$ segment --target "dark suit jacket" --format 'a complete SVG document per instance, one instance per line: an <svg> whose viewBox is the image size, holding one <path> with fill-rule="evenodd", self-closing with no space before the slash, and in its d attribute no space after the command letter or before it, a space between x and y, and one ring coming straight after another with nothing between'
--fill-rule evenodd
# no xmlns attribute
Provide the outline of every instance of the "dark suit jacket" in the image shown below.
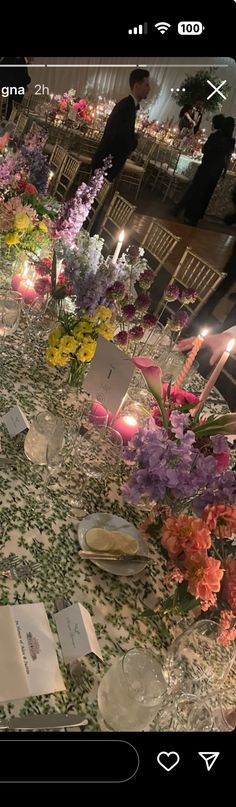
<svg viewBox="0 0 236 807"><path fill-rule="evenodd" d="M19 87L24 87L25 92L28 85L31 81L28 71L26 62L24 57L0 57L0 79L0 88L5 87L14 87L18 90ZM25 95L15 93L10 97L18 102L22 101ZM10 64L14 66L10 68L4 65L8 65ZM25 62L25 66L19 67L16 65L24 65Z"/></svg>
<svg viewBox="0 0 236 807"><path fill-rule="evenodd" d="M108 119L103 135L102 139L93 158L92 165L92 171L98 168L102 167L104 158L112 155L112 166L107 175L109 180L112 181L122 168L128 156L137 146L137 137L135 134L135 126L136 110L133 97L130 95L117 103L113 109Z"/></svg>

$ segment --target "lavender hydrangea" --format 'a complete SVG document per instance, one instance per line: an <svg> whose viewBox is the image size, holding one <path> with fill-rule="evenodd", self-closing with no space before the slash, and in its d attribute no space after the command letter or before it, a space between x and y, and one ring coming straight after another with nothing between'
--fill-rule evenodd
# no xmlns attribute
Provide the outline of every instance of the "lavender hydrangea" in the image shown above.
<svg viewBox="0 0 236 807"><path fill-rule="evenodd" d="M197 497L204 502L203 506L220 493L220 501L229 500L236 501L236 473L231 471L218 475L216 458L212 455L204 456L195 444L195 435L191 430L183 431L187 425L187 416L179 413L172 413L171 418L172 432L166 430L157 426L152 418L142 426L125 451L125 460L135 466L129 482L125 486L123 492L126 500L133 504L137 503L142 495L148 496L151 501L182 501Z"/></svg>

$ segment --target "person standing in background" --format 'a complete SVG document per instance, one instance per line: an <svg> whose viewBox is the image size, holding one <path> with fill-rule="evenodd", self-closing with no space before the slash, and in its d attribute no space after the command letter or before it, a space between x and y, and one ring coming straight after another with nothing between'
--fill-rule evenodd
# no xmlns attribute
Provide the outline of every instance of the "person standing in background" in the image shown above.
<svg viewBox="0 0 236 807"><path fill-rule="evenodd" d="M123 167L128 156L134 151L137 146L138 139L135 133L135 121L140 101L146 99L150 90L149 73L146 69L136 68L130 75L129 81L130 87L130 94L115 105L107 121L105 129L97 150L94 155L92 162L92 174L98 168L102 167L104 158L112 156L112 166L108 171L107 178L111 182L118 176Z"/></svg>

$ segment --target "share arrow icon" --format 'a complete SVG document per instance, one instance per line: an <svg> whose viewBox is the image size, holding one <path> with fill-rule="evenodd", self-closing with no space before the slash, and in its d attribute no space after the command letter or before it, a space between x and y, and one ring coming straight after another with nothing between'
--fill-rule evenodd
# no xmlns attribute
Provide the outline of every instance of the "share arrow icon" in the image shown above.
<svg viewBox="0 0 236 807"><path fill-rule="evenodd" d="M209 772L213 766L220 754L220 752L198 752L198 755L203 758L207 768L208 773Z"/></svg>

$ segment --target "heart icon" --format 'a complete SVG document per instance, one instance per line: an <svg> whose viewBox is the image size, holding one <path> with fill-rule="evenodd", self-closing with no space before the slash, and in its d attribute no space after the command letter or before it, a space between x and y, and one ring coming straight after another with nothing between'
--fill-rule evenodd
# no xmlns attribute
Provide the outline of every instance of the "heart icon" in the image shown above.
<svg viewBox="0 0 236 807"><path fill-rule="evenodd" d="M157 760L158 764L162 767L168 772L172 770L180 761L179 753L175 752L163 752L165 751L158 753Z"/></svg>

